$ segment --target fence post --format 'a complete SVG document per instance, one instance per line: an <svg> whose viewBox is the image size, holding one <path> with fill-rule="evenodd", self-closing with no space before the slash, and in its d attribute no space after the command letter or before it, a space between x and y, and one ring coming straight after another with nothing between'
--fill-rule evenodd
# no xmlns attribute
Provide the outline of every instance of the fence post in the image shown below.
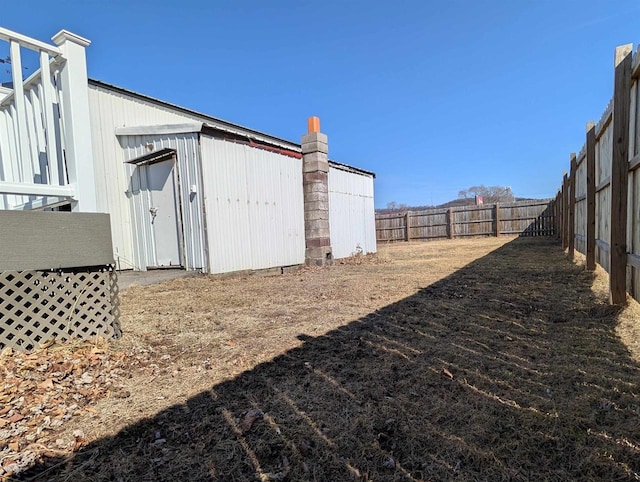
<svg viewBox="0 0 640 482"><path fill-rule="evenodd" d="M586 268L591 271L595 270L595 206L596 202L595 181L595 123L590 121L587 125L586 145L587 189L586 240Z"/></svg>
<svg viewBox="0 0 640 482"><path fill-rule="evenodd" d="M626 300L626 277L627 255L626 248L628 176L629 124L630 93L632 60L632 43L615 48L615 68L613 118L613 147L611 173L611 206L610 273L610 303L615 304L623 304Z"/></svg>
<svg viewBox="0 0 640 482"><path fill-rule="evenodd" d="M449 208L447 212L448 230L447 234L449 239L452 239L454 236L454 213L453 208Z"/></svg>
<svg viewBox="0 0 640 482"><path fill-rule="evenodd" d="M550 206L547 222L547 234L550 236L556 236L555 224L556 216L555 209L556 211L556 197L550 203L549 208Z"/></svg>
<svg viewBox="0 0 640 482"><path fill-rule="evenodd" d="M554 199L553 208L553 226L552 224L553 233L557 238L558 236L559 231L558 228L558 223L559 215L558 204L559 194L557 193Z"/></svg>
<svg viewBox="0 0 640 482"><path fill-rule="evenodd" d="M557 198L557 195L556 195L551 204L552 208L551 212L551 216L552 216L550 228L551 232L551 234L553 237L556 233L555 225L556 221Z"/></svg>
<svg viewBox="0 0 640 482"><path fill-rule="evenodd" d="M556 198L556 216L557 214L556 221L556 235L559 241L562 239L562 190L561 186L558 190Z"/></svg>
<svg viewBox="0 0 640 482"><path fill-rule="evenodd" d="M577 161L575 152L570 154L570 160L569 194L568 213L569 224L568 225L568 254L570 259L573 260L575 253L575 217L576 195L575 197L576 189L576 181Z"/></svg>
<svg viewBox="0 0 640 482"><path fill-rule="evenodd" d="M406 239L407 243L411 239L410 232L411 227L410 222L410 211L407 211L405 214L405 221L406 235Z"/></svg>
<svg viewBox="0 0 640 482"><path fill-rule="evenodd" d="M557 217L556 213L557 209L557 193L556 196L552 201L551 204L552 207L551 212L552 219L551 217L550 229L550 233L553 237L557 234L556 227L556 221Z"/></svg>
<svg viewBox="0 0 640 482"><path fill-rule="evenodd" d="M568 198L568 174L565 172L563 176L562 193L562 217L562 248L565 249L568 247L568 208L567 204Z"/></svg>
<svg viewBox="0 0 640 482"><path fill-rule="evenodd" d="M562 246L564 249L564 231L563 227L564 219L564 177L561 184L559 191L559 209L558 207L559 214L558 227L559 231L558 232L558 236L561 241Z"/></svg>

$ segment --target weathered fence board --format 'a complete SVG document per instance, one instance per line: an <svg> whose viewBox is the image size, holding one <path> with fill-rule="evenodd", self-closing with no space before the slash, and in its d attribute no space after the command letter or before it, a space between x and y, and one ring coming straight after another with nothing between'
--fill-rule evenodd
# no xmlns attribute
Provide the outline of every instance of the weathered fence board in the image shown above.
<svg viewBox="0 0 640 482"><path fill-rule="evenodd" d="M629 140L629 121L632 57L633 45L630 44L616 48L615 63L613 126L613 149L611 171L611 199L610 280L610 294L612 303L620 304L626 301L627 257L627 219Z"/></svg>
<svg viewBox="0 0 640 482"><path fill-rule="evenodd" d="M542 201L525 201L513 203L502 203L498 205L469 206L445 209L437 209L389 214L376 214L376 225L377 241L424 240L453 237L510 235L533 236L549 236L555 234L555 209L553 201L546 200Z"/></svg>
<svg viewBox="0 0 640 482"><path fill-rule="evenodd" d="M584 220L586 224L585 231L586 238L585 247L587 269L592 271L595 270L595 238L596 221L595 217L596 195L595 188L596 184L595 173L595 146L596 142L595 135L595 122L587 122L586 150L586 172L582 175L586 175L586 185L587 199L586 212Z"/></svg>
<svg viewBox="0 0 640 482"><path fill-rule="evenodd" d="M587 198L586 173L587 167L586 156L583 155L577 159L576 168L575 196L576 200L575 209L575 232L574 245L576 250L582 253L586 253L586 230Z"/></svg>

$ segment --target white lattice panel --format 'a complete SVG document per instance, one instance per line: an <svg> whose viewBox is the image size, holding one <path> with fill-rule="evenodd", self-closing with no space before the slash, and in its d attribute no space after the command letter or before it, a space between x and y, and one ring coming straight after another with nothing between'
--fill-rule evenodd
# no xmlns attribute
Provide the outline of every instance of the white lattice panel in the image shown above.
<svg viewBox="0 0 640 482"><path fill-rule="evenodd" d="M0 350L9 347L21 350L29 350L44 342L53 338L64 341L74 338L89 338L100 336L105 338L120 337L117 277L116 273L112 267L102 267L69 271L7 271L0 273Z"/></svg>

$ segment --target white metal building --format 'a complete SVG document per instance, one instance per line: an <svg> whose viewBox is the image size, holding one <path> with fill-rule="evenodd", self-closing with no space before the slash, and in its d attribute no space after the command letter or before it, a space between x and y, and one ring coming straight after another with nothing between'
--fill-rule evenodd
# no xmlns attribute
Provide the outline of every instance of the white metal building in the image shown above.
<svg viewBox="0 0 640 482"><path fill-rule="evenodd" d="M218 273L304 264L305 243L301 157L299 145L98 81L89 80L89 98L97 189L97 209L111 213L115 254L120 267L143 270L151 267L178 266ZM329 177L331 238L335 258L347 257L358 252L375 252L375 220L373 200L373 173L331 161Z"/></svg>
<svg viewBox="0 0 640 482"><path fill-rule="evenodd" d="M87 80L84 50L89 41L64 31L54 37L55 47L0 28L0 37L11 44L14 88L0 88L0 209L48 209L71 204L74 210L105 212L111 216L113 246L118 268L142 270L173 266L216 273L297 265L305 262L305 235L301 145L95 80ZM376 251L372 173L330 161L328 182L331 241L334 258ZM19 73L19 46L41 52L41 69L24 81Z"/></svg>
<svg viewBox="0 0 640 482"><path fill-rule="evenodd" d="M376 252L375 210L374 206L373 174L342 164L330 161L328 186L329 190L329 213L331 240L334 258L338 259L347 257L359 253L363 254Z"/></svg>

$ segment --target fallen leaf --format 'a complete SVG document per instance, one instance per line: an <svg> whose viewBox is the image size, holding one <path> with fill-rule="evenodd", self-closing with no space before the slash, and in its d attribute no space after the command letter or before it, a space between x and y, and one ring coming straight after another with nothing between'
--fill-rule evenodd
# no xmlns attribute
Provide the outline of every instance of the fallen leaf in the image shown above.
<svg viewBox="0 0 640 482"><path fill-rule="evenodd" d="M19 413L15 413L14 415L7 420L10 423L14 423L19 421L23 419L25 417Z"/></svg>
<svg viewBox="0 0 640 482"><path fill-rule="evenodd" d="M442 368L442 374L446 376L451 379L455 378L454 377L452 373L446 368Z"/></svg>
<svg viewBox="0 0 640 482"><path fill-rule="evenodd" d="M39 384L38 387L47 390L47 389L51 389L54 387L54 383L52 379L47 379Z"/></svg>
<svg viewBox="0 0 640 482"><path fill-rule="evenodd" d="M260 410L255 409L251 409L245 414L243 419L240 424L242 431L246 433L250 430L254 423L257 419L262 418L263 414Z"/></svg>

